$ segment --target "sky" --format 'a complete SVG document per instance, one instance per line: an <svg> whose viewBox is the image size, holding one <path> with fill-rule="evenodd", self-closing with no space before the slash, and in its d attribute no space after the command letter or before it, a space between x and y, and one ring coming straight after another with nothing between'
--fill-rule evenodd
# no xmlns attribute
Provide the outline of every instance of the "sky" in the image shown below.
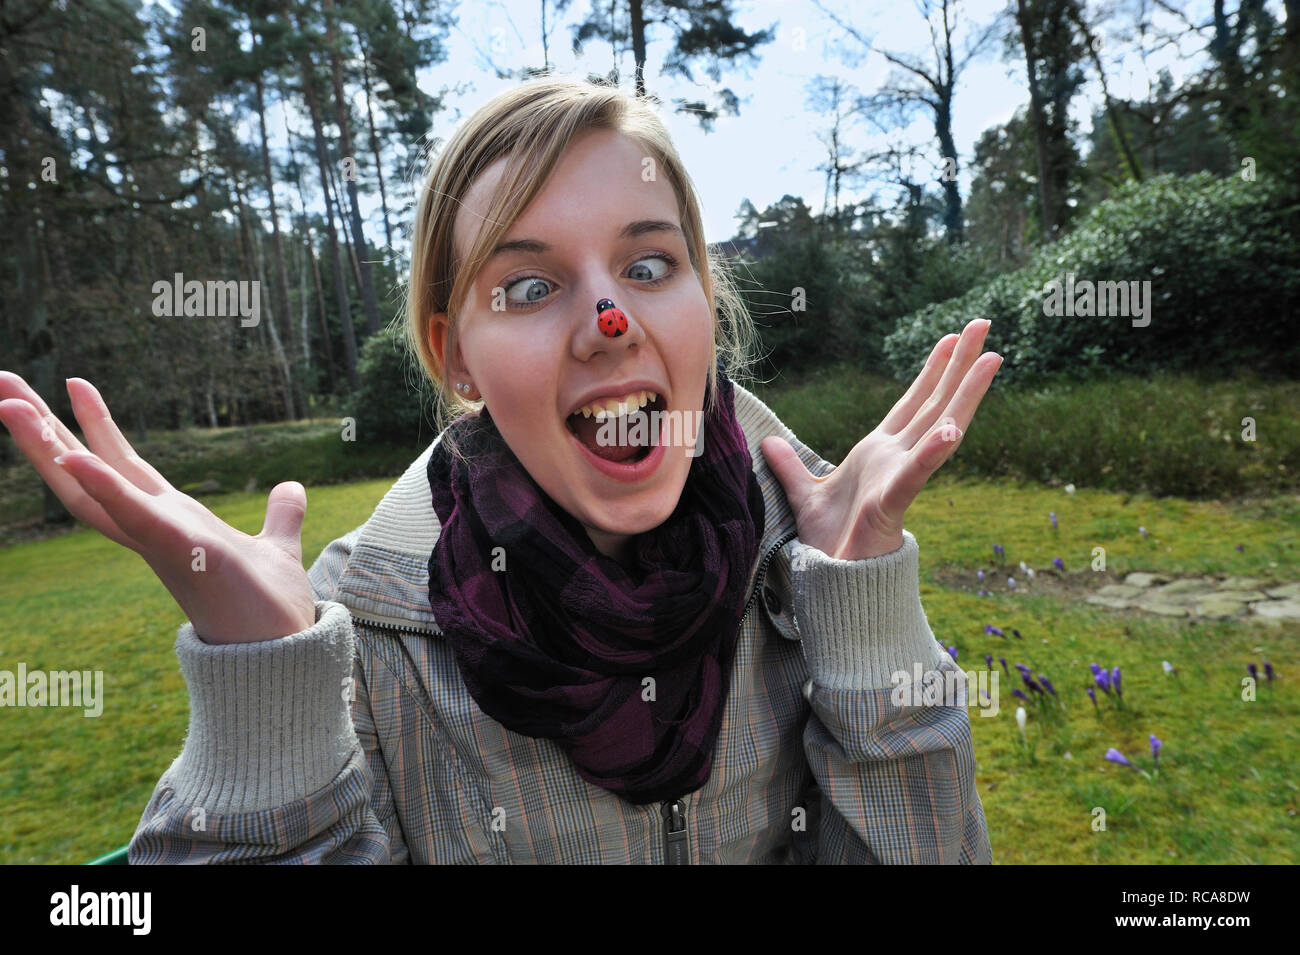
<svg viewBox="0 0 1300 955"><path fill-rule="evenodd" d="M648 35L646 86L668 106L661 112L699 194L708 242L721 242L736 235L736 212L746 199L761 211L787 194L802 197L815 214L825 211L827 150L819 138L831 128L827 117L809 104L809 87L817 77L836 77L862 94L871 93L897 72L876 50L925 55L930 38L917 0L732 0L736 23L749 32L773 27L775 40L758 48L758 62L724 70L721 81L741 98L739 116L721 116L707 134L693 117L671 111L674 97L709 101L712 83L701 68L693 83L658 72L671 43L666 27L653 24ZM422 89L434 96L449 90L448 109L436 115L429 136L447 140L458 123L499 92L520 82L496 77L492 62L541 66L540 0L464 0L454 9L458 21L445 41L450 57L417 76ZM1153 26L1177 32L1181 22L1150 0L1114 0L1109 7L1119 11L1095 28L1113 96L1145 98L1162 68L1169 68L1176 83L1202 67L1204 43L1192 35L1145 58L1134 52L1134 26L1142 9ZM975 142L984 130L1007 121L1028 99L1022 61L1005 59L1001 29L980 55L971 59L960 76L954 100L954 135L959 153L959 184L964 197L970 193L969 167ZM592 0L577 0L551 29L550 52L553 69L582 76L607 73L614 64L614 53L604 41L588 42L581 57L572 55L570 27L584 17ZM1007 8L1007 0L957 0L956 51L963 52L975 34ZM915 167L913 175L936 186L940 160L930 117L920 112L907 129L888 135L925 146L937 165ZM1101 104L1100 86L1089 64L1087 84L1071 108L1083 134L1091 128L1091 112ZM850 147L863 152L881 148L890 139L859 119L842 132ZM371 243L382 245L378 190L360 198ZM282 108L276 101L267 114L272 146L282 154L287 141ZM1199 24L1208 21L1212 0L1168 0ZM631 89L632 59L629 49L618 62L624 87ZM291 109L296 134L311 134L307 117ZM257 141L258 131L248 122L240 132L248 143ZM1284 16L1280 0L1269 0L1268 7L1280 21ZM357 115L364 115L364 101L358 89L353 100ZM834 18L851 26L862 39L852 39ZM297 197L286 191L280 202L293 208ZM842 191L843 204L866 196Z"/></svg>
<svg viewBox="0 0 1300 955"><path fill-rule="evenodd" d="M894 69L878 53L849 38L830 16L835 14L875 46L898 53L925 52L929 39L924 19L912 2L822 0L828 14L810 0L735 0L736 22L749 32L774 26L776 39L758 48L758 63L724 71L721 80L741 98L739 117L720 117L711 133L704 133L694 118L665 109L664 117L700 196L708 242L719 242L735 235L737 209L746 198L760 211L786 194L802 196L814 213L824 211L826 149L818 137L829 129L827 117L808 106L808 86L816 76L836 76L865 95L880 86ZM450 60L420 75L421 87L430 92L461 86L453 108L436 117L434 135L446 137L459 119L517 80L497 80L488 64L493 51L502 51L508 64L542 64L538 0L493 0L487 3L463 3L448 41ZM981 132L1006 121L1028 100L1023 63L1003 61L1000 34L982 55L972 60L959 80L954 103L954 133L959 152L960 184L964 196L970 188L966 167ZM1146 61L1124 51L1124 38L1101 29L1099 42L1114 96L1145 96L1161 65L1170 68L1176 82L1198 66L1194 43L1185 43L1182 57L1173 47ZM647 53L646 86L669 105L673 98L709 99L710 78L697 70L698 86L657 72L671 43L663 26L651 29ZM552 63L561 71L606 73L614 63L607 43L589 43L580 59L572 56L568 26L586 14L585 0L576 0L551 39ZM972 30L990 22L1006 5L1004 0L961 0L957 49L961 51ZM1095 79L1076 101L1074 111L1084 130L1090 129L1090 112L1102 99ZM886 140L861 123L849 132L849 144L864 151L882 146ZM933 124L922 116L904 134L909 140L929 144L933 139ZM1205 20L1209 3L1188 3L1191 14ZM620 75L631 80L632 62L630 51L620 65ZM1173 19L1152 7L1156 24L1173 24ZM940 171L917 167L918 177L931 179Z"/></svg>

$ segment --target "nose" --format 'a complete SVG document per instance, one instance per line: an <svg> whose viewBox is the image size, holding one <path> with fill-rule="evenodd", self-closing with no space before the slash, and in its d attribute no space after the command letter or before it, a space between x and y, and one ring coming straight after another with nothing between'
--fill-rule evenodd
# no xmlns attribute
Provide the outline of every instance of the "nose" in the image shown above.
<svg viewBox="0 0 1300 955"><path fill-rule="evenodd" d="M605 295L595 299L595 307L579 317L577 330L573 340L575 357L584 362L598 353L620 354L642 345L645 340L645 332L633 310L622 305L611 295Z"/></svg>

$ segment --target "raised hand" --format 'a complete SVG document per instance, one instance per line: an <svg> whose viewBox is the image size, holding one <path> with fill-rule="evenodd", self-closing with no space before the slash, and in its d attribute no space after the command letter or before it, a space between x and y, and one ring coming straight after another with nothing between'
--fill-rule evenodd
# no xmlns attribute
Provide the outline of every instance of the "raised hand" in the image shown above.
<svg viewBox="0 0 1300 955"><path fill-rule="evenodd" d="M87 450L20 376L0 370L0 418L18 446L72 514L116 542L140 554L185 612L201 638L208 643L254 642L288 636L315 624L315 597L302 564L300 533L306 506L305 488L297 482L280 483L269 494L264 528L255 538L227 525L196 500L178 491L133 450L116 426L102 397L91 383L79 378L67 379L74 414L91 448Z"/></svg>
<svg viewBox="0 0 1300 955"><path fill-rule="evenodd" d="M995 353L980 353L991 322L976 318L959 335L951 334L938 341L921 373L876 429L859 441L837 468L821 478L812 475L787 441L773 435L759 445L784 489L795 516L799 539L831 557L846 560L858 560L890 553L901 546L905 512L927 481L956 449L1003 359Z"/></svg>

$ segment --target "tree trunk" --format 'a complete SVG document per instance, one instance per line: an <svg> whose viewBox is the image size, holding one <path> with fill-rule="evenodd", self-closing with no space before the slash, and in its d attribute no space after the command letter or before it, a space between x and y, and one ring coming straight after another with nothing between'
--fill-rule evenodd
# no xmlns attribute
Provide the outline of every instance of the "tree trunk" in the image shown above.
<svg viewBox="0 0 1300 955"><path fill-rule="evenodd" d="M1057 205L1053 193L1054 178L1051 173L1046 115L1038 80L1038 60L1033 30L1025 0L1017 0L1017 16L1026 62L1030 102L1030 117L1034 140L1039 183L1040 220L1046 242L1054 241L1058 235Z"/></svg>
<svg viewBox="0 0 1300 955"><path fill-rule="evenodd" d="M312 269L317 308L322 337L322 342L330 383L331 394L337 394L337 380L332 353L332 347L325 306L319 266L310 233L308 233L307 242L307 251Z"/></svg>
<svg viewBox="0 0 1300 955"><path fill-rule="evenodd" d="M646 94L644 79L644 71L646 59L646 45L644 11L641 0L629 0L631 36L633 46L634 62L635 95L639 98L644 98Z"/></svg>
<svg viewBox="0 0 1300 955"><path fill-rule="evenodd" d="M338 35L334 25L334 0L325 0L323 7L325 11L326 33L335 103L336 123L339 127L343 156L353 159L353 176L345 177L352 222L352 238L361 280L360 284L368 335L378 334L380 327L380 318L371 276L368 248L363 228L356 178L356 154L353 148L341 62L335 45Z"/></svg>
<svg viewBox="0 0 1300 955"><path fill-rule="evenodd" d="M304 93L312 122L318 169L322 185L328 239L334 275L335 292L345 351L344 356L349 385L355 391L360 387L357 365L358 355L356 338L344 273L344 266L337 239L329 183L329 167L318 99L309 56L299 53ZM281 0L281 10L287 22L291 19L287 0Z"/></svg>
<svg viewBox="0 0 1300 955"><path fill-rule="evenodd" d="M280 341L274 314L267 314L259 325L269 333L273 363L279 367L283 381L281 390L285 409L285 420L296 420L293 402L292 375ZM259 278L262 287L266 287L263 257L261 253L260 226L250 225L247 204L244 199L241 186L236 179L235 185L237 201L241 220L241 231L246 237L252 266ZM268 292L264 309L269 312L273 311Z"/></svg>
<svg viewBox="0 0 1300 955"><path fill-rule="evenodd" d="M260 151L263 175L269 202L269 212L272 229L272 263L276 272L274 285L275 297L275 310L284 320L291 333L292 325L286 263L282 244L267 133L262 75L259 71L254 78L257 110L261 133ZM254 55L256 55L256 33L253 33Z"/></svg>
<svg viewBox="0 0 1300 955"><path fill-rule="evenodd" d="M390 254L394 247L388 208L379 140L376 129L372 106L368 53L358 30L358 40L362 53L364 92L372 153L374 157L377 179L380 193L382 214L387 246Z"/></svg>

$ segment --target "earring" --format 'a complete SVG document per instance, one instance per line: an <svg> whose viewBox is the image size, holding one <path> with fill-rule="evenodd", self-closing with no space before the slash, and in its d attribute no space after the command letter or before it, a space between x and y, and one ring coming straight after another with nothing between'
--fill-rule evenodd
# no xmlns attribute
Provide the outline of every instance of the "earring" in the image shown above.
<svg viewBox="0 0 1300 955"><path fill-rule="evenodd" d="M471 389L470 386L466 383L457 383L456 388L467 396Z"/></svg>

